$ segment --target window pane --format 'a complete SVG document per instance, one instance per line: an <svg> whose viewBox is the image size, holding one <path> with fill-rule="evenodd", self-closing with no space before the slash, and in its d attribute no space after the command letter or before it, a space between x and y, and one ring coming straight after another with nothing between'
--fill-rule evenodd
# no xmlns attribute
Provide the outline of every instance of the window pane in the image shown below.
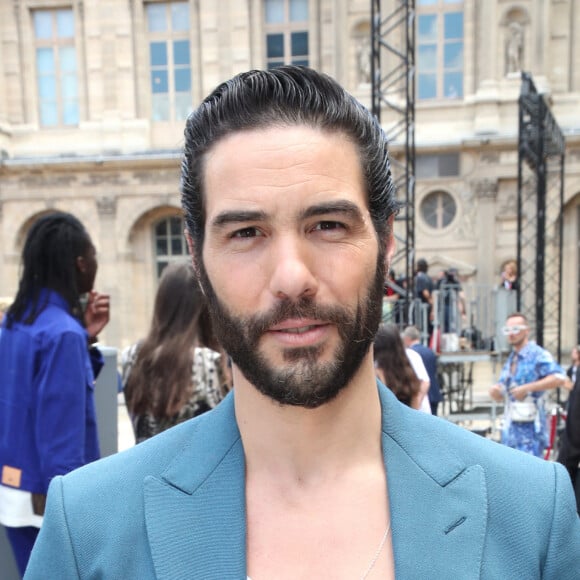
<svg viewBox="0 0 580 580"><path fill-rule="evenodd" d="M441 194L442 214L442 221L441 226L446 227L452 222L455 216L456 211L456 207L455 202L449 194L443 193Z"/></svg>
<svg viewBox="0 0 580 580"><path fill-rule="evenodd" d="M162 93L160 94L152 94L152 117L153 121L169 121L169 95L166 93Z"/></svg>
<svg viewBox="0 0 580 580"><path fill-rule="evenodd" d="M76 75L69 75L62 76L61 81L61 94L63 99L68 99L75 100L78 96L78 86L77 79Z"/></svg>
<svg viewBox="0 0 580 580"><path fill-rule="evenodd" d="M58 113L56 103L52 102L41 102L40 107L40 122L43 127L55 126L58 124Z"/></svg>
<svg viewBox="0 0 580 580"><path fill-rule="evenodd" d="M175 94L175 104L174 108L175 112L175 120L185 120L192 111L192 97L191 92L183 92Z"/></svg>
<svg viewBox="0 0 580 580"><path fill-rule="evenodd" d="M157 237L156 240L156 254L165 256L168 255L168 239L165 237Z"/></svg>
<svg viewBox="0 0 580 580"><path fill-rule="evenodd" d="M35 35L37 39L50 39L52 36L52 16L50 12L46 11L36 11L34 14L34 25Z"/></svg>
<svg viewBox="0 0 580 580"><path fill-rule="evenodd" d="M444 16L444 35L445 39L463 39L463 12L454 12L452 13L446 13Z"/></svg>
<svg viewBox="0 0 580 580"><path fill-rule="evenodd" d="M284 0L265 0L265 21L268 23L284 23Z"/></svg>
<svg viewBox="0 0 580 580"><path fill-rule="evenodd" d="M267 34L267 57L270 58L283 57L284 53L284 42L282 34Z"/></svg>
<svg viewBox="0 0 580 580"><path fill-rule="evenodd" d="M308 33L306 32L291 33L291 56L307 55L309 51L308 50Z"/></svg>
<svg viewBox="0 0 580 580"><path fill-rule="evenodd" d="M41 100L56 100L56 84L54 76L39 76L38 81L39 95Z"/></svg>
<svg viewBox="0 0 580 580"><path fill-rule="evenodd" d="M437 49L436 45L423 45L418 47L418 58L417 65L421 71L432 71L436 70L437 66Z"/></svg>
<svg viewBox="0 0 580 580"><path fill-rule="evenodd" d="M174 87L176 92L190 91L191 87L191 73L189 68L182 68L174 71Z"/></svg>
<svg viewBox="0 0 580 580"><path fill-rule="evenodd" d="M298 66L302 66L307 67L309 66L309 62L308 59L292 59L292 63L291 64Z"/></svg>
<svg viewBox="0 0 580 580"><path fill-rule="evenodd" d="M169 235L168 234L167 229L167 221L165 220L158 223L155 228L155 235L156 237Z"/></svg>
<svg viewBox="0 0 580 580"><path fill-rule="evenodd" d="M417 178L432 178L438 176L438 157L434 155L418 155L416 158L416 174Z"/></svg>
<svg viewBox="0 0 580 580"><path fill-rule="evenodd" d="M437 42L437 15L420 15L418 19L418 40L420 43L427 42Z"/></svg>
<svg viewBox="0 0 580 580"><path fill-rule="evenodd" d="M163 66L167 65L167 44L164 42L150 42L150 62L151 66Z"/></svg>
<svg viewBox="0 0 580 580"><path fill-rule="evenodd" d="M57 33L60 38L70 38L74 37L74 19L72 10L58 10L56 14L57 18Z"/></svg>
<svg viewBox="0 0 580 580"><path fill-rule="evenodd" d="M418 74L418 99L424 99L435 98L437 94L436 91L436 87L437 83L435 74Z"/></svg>
<svg viewBox="0 0 580 580"><path fill-rule="evenodd" d="M267 69L270 70L277 68L283 65L284 63L283 61L279 60L275 60L273 61L269 61L267 64Z"/></svg>
<svg viewBox="0 0 580 580"><path fill-rule="evenodd" d="M430 227L437 228L437 199L436 194L431 194L426 197L421 206L421 211L423 218Z"/></svg>
<svg viewBox="0 0 580 580"><path fill-rule="evenodd" d="M147 15L148 31L153 32L158 32L167 30L166 11L166 5L161 3L154 3L146 5Z"/></svg>
<svg viewBox="0 0 580 580"><path fill-rule="evenodd" d="M448 98L461 98L463 95L463 73L459 72L454 73L445 73L444 78L444 96Z"/></svg>
<svg viewBox="0 0 580 580"><path fill-rule="evenodd" d="M183 247L183 243L181 238L173 237L172 236L171 245L171 251L172 255L182 255L184 254Z"/></svg>
<svg viewBox="0 0 580 580"><path fill-rule="evenodd" d="M160 93L168 93L168 75L167 70L152 70L151 73L151 86L153 94Z"/></svg>
<svg viewBox="0 0 580 580"><path fill-rule="evenodd" d="M174 64L179 65L188 65L190 62L190 52L189 48L190 44L188 40L183 40L179 41L173 41L173 60Z"/></svg>
<svg viewBox="0 0 580 580"><path fill-rule="evenodd" d="M438 156L438 162L439 170L438 175L442 177L451 176L459 176L459 155L455 153L451 154L443 154Z"/></svg>
<svg viewBox="0 0 580 580"><path fill-rule="evenodd" d="M68 46L64 47L60 47L59 52L60 68L61 72L76 72L76 49L73 47Z"/></svg>
<svg viewBox="0 0 580 580"><path fill-rule="evenodd" d="M171 4L171 8L172 28L173 31L180 31L189 30L190 25L189 20L189 6L188 2L176 2Z"/></svg>
<svg viewBox="0 0 580 580"><path fill-rule="evenodd" d="M71 101L69 102L64 102L63 107L63 123L66 125L77 125L79 121L79 110L77 101Z"/></svg>
<svg viewBox="0 0 580 580"><path fill-rule="evenodd" d="M308 20L308 0L289 0L290 4L290 21L296 22Z"/></svg>
<svg viewBox="0 0 580 580"><path fill-rule="evenodd" d="M463 43L453 42L445 45L444 50L444 65L445 69L456 69L463 70Z"/></svg>
<svg viewBox="0 0 580 580"><path fill-rule="evenodd" d="M39 48L36 50L37 62L37 69L38 73L43 74L53 74L55 71L54 54L52 48Z"/></svg>
<svg viewBox="0 0 580 580"><path fill-rule="evenodd" d="M170 234L173 236L177 236L182 237L184 229L184 224L183 219L177 217L169 218L169 224Z"/></svg>

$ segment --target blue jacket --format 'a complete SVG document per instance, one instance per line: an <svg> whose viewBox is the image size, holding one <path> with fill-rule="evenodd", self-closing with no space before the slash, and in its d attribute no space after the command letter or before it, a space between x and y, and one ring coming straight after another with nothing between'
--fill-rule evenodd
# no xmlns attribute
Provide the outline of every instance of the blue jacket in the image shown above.
<svg viewBox="0 0 580 580"><path fill-rule="evenodd" d="M410 347L418 353L422 359L430 379L430 387L428 393L429 402L441 402L443 399L439 383L437 371L437 356L430 348L418 342Z"/></svg>
<svg viewBox="0 0 580 580"><path fill-rule="evenodd" d="M73 317L65 300L55 292L45 290L40 300L47 298L47 305L30 326L17 321L9 328L4 325L0 338L0 472L7 474L6 467L18 476L10 480L13 486L26 491L46 493L50 482L56 475L62 475L99 458L94 398L94 378L93 363L98 370L102 365L102 358L99 353L92 362L87 346L87 333L78 320Z"/></svg>
<svg viewBox="0 0 580 580"><path fill-rule="evenodd" d="M51 482L45 519L24 580L66 579L213 580L246 580L245 461L231 392L214 410L175 427L124 452L109 457ZM382 442L388 485L396 576L404 580L425 579L512 579L577 580L580 569L580 527L569 477L564 468L497 444L439 418L416 411L399 403L392 393L379 384L383 422Z"/></svg>

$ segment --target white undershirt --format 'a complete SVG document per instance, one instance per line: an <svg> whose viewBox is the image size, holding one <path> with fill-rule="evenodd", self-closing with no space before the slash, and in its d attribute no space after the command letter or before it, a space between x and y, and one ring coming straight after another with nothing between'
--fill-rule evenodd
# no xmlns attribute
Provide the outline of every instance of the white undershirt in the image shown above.
<svg viewBox="0 0 580 580"><path fill-rule="evenodd" d="M9 527L24 527L31 526L40 528L43 521L43 517L33 513L32 500L30 492L5 486L0 484L0 524Z"/></svg>

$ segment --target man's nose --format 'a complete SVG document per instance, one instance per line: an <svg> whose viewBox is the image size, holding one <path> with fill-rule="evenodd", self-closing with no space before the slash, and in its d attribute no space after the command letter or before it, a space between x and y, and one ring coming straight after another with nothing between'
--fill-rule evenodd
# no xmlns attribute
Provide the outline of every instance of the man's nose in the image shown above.
<svg viewBox="0 0 580 580"><path fill-rule="evenodd" d="M270 281L270 292L278 298L294 300L306 296L314 297L318 288L318 283L314 266L315 260L311 249L309 252L308 242L298 237L287 236L277 240L273 245L271 258L272 262L272 275Z"/></svg>

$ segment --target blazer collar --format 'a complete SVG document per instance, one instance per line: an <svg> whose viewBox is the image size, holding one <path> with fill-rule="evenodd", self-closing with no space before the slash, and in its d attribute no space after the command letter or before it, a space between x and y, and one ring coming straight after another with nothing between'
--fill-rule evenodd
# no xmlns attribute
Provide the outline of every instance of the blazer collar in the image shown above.
<svg viewBox="0 0 580 580"><path fill-rule="evenodd" d="M443 421L402 406L384 385L379 384L383 427L382 443L387 476L397 578L446 577L450 574L463 579L479 578L487 520L487 495L485 477L482 466L465 464L450 448L450 438L440 435L441 429L433 429L433 421ZM235 418L234 402L231 393L215 410L190 423L191 429L187 443L160 477L148 476L144 481L146 526L157 578L163 580L187 576L195 569L202 578L246 578L246 559L245 468L243 447Z"/></svg>
<svg viewBox="0 0 580 580"><path fill-rule="evenodd" d="M463 579L480 578L484 542L487 524L487 491L484 469L479 465L467 465L453 450L453 438L456 427L447 423L436 428L434 422L445 421L403 406L384 385L379 385L383 420L383 448L387 477L392 527L392 536L397 578L438 578L455 577Z"/></svg>

